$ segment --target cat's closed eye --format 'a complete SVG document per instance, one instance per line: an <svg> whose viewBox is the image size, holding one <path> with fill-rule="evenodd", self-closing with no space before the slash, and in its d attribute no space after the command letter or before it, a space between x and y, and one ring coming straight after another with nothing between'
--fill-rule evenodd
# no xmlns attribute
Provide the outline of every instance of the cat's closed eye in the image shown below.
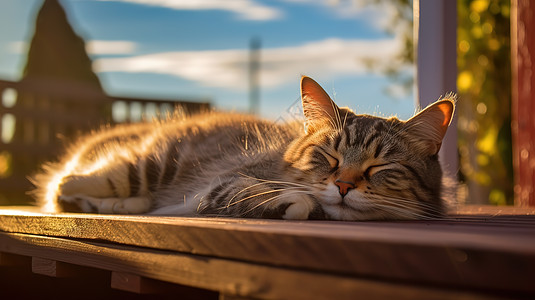
<svg viewBox="0 0 535 300"><path fill-rule="evenodd" d="M391 168L393 164L394 163L382 163L378 164L375 164L368 167L367 168L364 173L364 177L367 179L368 179L375 174L379 172L387 170Z"/></svg>
<svg viewBox="0 0 535 300"><path fill-rule="evenodd" d="M339 167L340 161L337 155L327 150L328 151L323 151L323 153L331 168L331 172L333 172Z"/></svg>

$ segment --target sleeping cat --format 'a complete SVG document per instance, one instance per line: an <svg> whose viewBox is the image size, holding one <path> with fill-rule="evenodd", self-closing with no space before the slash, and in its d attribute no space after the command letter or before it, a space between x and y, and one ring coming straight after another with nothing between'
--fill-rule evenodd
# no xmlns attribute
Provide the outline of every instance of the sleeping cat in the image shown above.
<svg viewBox="0 0 535 300"><path fill-rule="evenodd" d="M367 115L358 115L346 108L339 108L317 82L304 76L301 81L301 93L303 109L306 121L304 130L301 124L276 124L247 115L211 112L182 119L171 118L167 121L118 126L90 134L71 147L67 155L57 163L44 166L44 172L35 177L36 191L45 211L60 211L129 214L152 214L186 216L214 216L260 218L356 220L397 219L422 219L438 217L443 214L442 189L442 173L438 158L438 152L454 111L454 101L448 97L432 104L407 121L401 121L394 117L388 119Z"/></svg>

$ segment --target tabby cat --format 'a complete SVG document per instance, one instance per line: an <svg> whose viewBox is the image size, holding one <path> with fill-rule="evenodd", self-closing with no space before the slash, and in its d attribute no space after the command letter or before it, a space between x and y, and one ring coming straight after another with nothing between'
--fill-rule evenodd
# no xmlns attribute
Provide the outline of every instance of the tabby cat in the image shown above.
<svg viewBox="0 0 535 300"><path fill-rule="evenodd" d="M304 130L301 124L276 124L247 115L210 112L186 118L171 118L167 121L118 126L93 133L74 144L60 162L46 165L43 172L35 177L36 191L46 211L62 211L125 214L152 214L186 216L214 216L260 218L356 220L399 219L421 219L439 217L445 208L441 199L442 173L437 155L454 111L454 100L447 97L432 104L407 121L401 121L394 117L388 119L367 115L358 115L346 108L339 108L317 82L304 76L301 81L301 98L306 121Z"/></svg>

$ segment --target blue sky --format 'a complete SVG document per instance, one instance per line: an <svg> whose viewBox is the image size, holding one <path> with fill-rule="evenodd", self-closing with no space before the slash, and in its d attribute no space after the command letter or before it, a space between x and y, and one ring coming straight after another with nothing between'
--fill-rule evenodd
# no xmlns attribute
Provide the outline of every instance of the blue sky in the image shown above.
<svg viewBox="0 0 535 300"><path fill-rule="evenodd" d="M386 65L396 64L394 56L400 48L399 37L385 34L382 26L392 12L391 8L361 4L367 1L299 0L119 0L113 1L81 0L62 0L69 20L77 33L84 38L95 70L107 92L112 95L172 99L208 99L218 108L230 110L248 111L248 89L247 72L248 48L251 38L257 37L261 40L260 99L260 113L273 120L284 114L299 96L299 80L301 75L311 76L319 82L340 106L348 106L360 113L373 113L388 116L394 114L405 120L414 112L413 94L390 97L384 91L391 83L384 75L367 71L362 60L373 57ZM42 0L1 0L0 5L0 79L18 80L22 73L28 43L33 33L34 19Z"/></svg>

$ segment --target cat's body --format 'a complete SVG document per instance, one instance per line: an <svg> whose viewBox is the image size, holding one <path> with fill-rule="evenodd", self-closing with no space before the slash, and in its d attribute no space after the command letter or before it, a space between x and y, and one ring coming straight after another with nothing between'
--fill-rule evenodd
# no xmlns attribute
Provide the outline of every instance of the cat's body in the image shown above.
<svg viewBox="0 0 535 300"><path fill-rule="evenodd" d="M48 165L45 172L36 177L39 198L45 200L43 205L48 212L61 210L106 213L144 213L189 216L221 216L262 218L359 220L382 219L413 219L435 217L442 213L441 188L442 172L436 155L453 112L453 102L447 99L439 101L406 122L393 118L387 119L364 115L356 115L347 109L337 107L318 84L305 76L302 81L302 97L307 126L307 132L298 124L277 124L241 114L207 113L188 118L109 128L88 136L72 147L69 153L59 163Z"/></svg>

